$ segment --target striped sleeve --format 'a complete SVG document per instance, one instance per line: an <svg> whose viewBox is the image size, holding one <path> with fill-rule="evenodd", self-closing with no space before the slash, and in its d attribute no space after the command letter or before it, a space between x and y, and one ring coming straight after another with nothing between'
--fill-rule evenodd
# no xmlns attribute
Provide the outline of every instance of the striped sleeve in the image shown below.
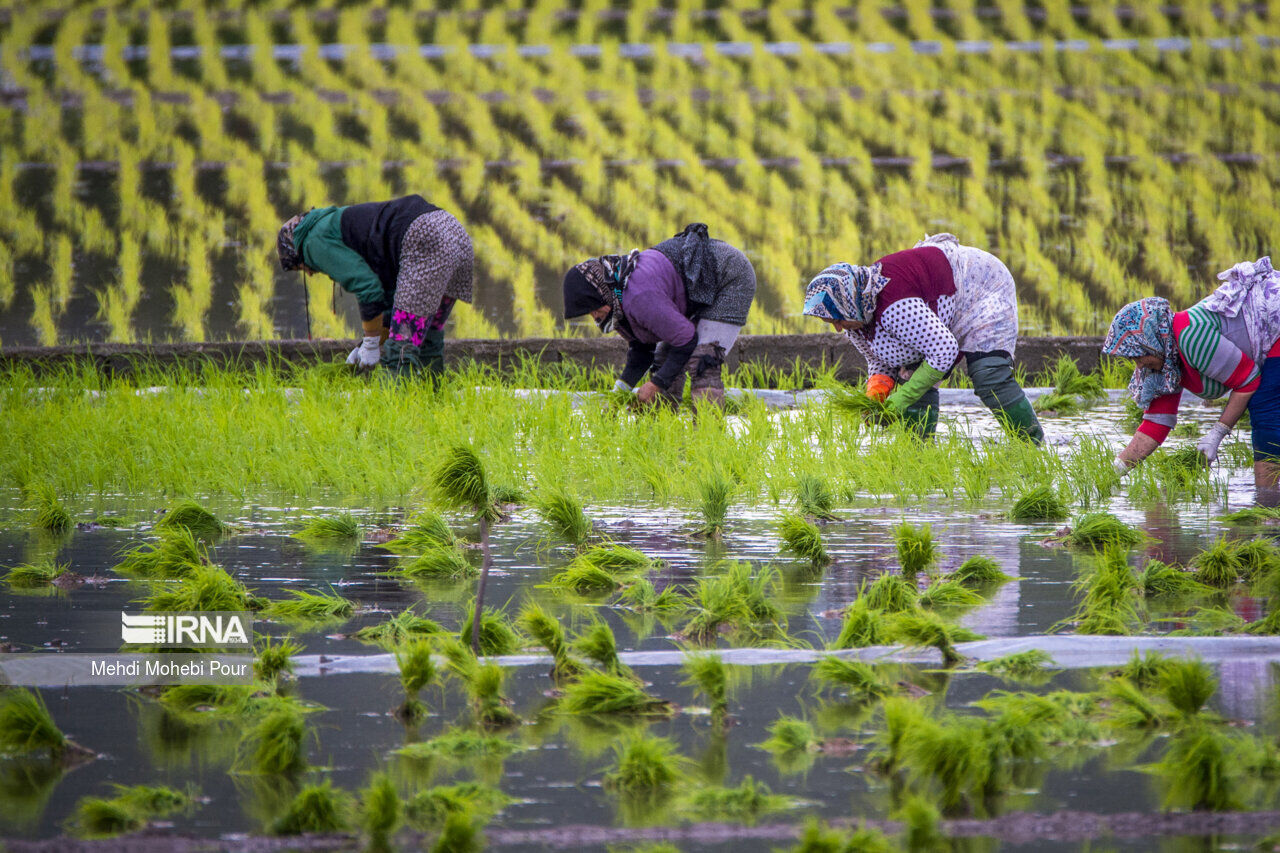
<svg viewBox="0 0 1280 853"><path fill-rule="evenodd" d="M1181 390L1173 393L1160 396L1154 399L1144 414L1143 420L1137 431L1150 437L1160 444L1165 440L1172 429L1176 424L1178 407L1181 395Z"/></svg>
<svg viewBox="0 0 1280 853"><path fill-rule="evenodd" d="M1187 320L1174 326L1178 336L1178 348L1186 364L1199 373L1207 389L1213 387L1213 383L1220 383L1227 391L1254 392L1260 384L1260 370L1251 357L1242 351L1224 335L1222 318L1207 309L1196 306L1184 312Z"/></svg>

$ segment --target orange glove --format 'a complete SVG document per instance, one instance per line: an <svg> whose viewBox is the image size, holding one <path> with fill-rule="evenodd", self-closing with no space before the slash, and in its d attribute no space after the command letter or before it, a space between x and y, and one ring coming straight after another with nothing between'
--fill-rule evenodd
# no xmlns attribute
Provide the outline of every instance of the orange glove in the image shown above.
<svg viewBox="0 0 1280 853"><path fill-rule="evenodd" d="M881 401L885 400L894 388L895 382L890 376L882 374L873 374L868 377L866 388L867 395L874 400Z"/></svg>

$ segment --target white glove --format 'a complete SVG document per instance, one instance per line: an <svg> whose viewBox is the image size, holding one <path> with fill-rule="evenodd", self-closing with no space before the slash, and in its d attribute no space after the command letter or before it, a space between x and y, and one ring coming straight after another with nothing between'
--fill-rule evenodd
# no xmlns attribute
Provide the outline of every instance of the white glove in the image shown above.
<svg viewBox="0 0 1280 853"><path fill-rule="evenodd" d="M348 364L367 369L371 369L377 366L381 358L380 336L367 336L362 339L361 345L353 349L346 360Z"/></svg>
<svg viewBox="0 0 1280 853"><path fill-rule="evenodd" d="M620 379L615 381L614 390L621 392L631 392L635 390Z"/></svg>
<svg viewBox="0 0 1280 853"><path fill-rule="evenodd" d="M1220 422L1214 424L1206 434L1197 444L1196 449L1211 463L1217 459L1219 445L1231 431L1230 427Z"/></svg>
<svg viewBox="0 0 1280 853"><path fill-rule="evenodd" d="M1113 468L1117 474L1123 477L1129 472L1130 468L1128 463L1118 455L1113 459Z"/></svg>

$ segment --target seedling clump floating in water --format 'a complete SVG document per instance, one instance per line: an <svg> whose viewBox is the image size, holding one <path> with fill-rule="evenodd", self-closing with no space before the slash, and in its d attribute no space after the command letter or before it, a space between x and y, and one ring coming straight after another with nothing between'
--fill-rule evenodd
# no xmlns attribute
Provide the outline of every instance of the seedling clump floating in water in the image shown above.
<svg viewBox="0 0 1280 853"><path fill-rule="evenodd" d="M219 566L202 564L190 566L188 572L177 580L155 582L146 600L146 610L159 612L192 611L242 611L256 609L259 603L248 589Z"/></svg>
<svg viewBox="0 0 1280 853"><path fill-rule="evenodd" d="M949 578L967 586L976 587L983 587L1006 582L1012 578L1001 570L999 564L993 559L983 556L975 556L968 559L949 575Z"/></svg>
<svg viewBox="0 0 1280 853"><path fill-rule="evenodd" d="M518 623L522 629L547 650L553 659L552 677L557 681L575 676L581 671L582 665L570 655L565 630L561 621L552 615L539 604L529 600L522 609L518 618Z"/></svg>
<svg viewBox="0 0 1280 853"><path fill-rule="evenodd" d="M349 512L335 517L315 517L310 519L294 536L304 541L317 544L334 543L348 543L357 541L360 536L360 528L354 517Z"/></svg>
<svg viewBox="0 0 1280 853"><path fill-rule="evenodd" d="M633 678L594 670L584 672L577 680L566 685L560 701L560 708L564 713L576 715L618 714L640 716L668 716L673 710L668 702L649 695Z"/></svg>
<svg viewBox="0 0 1280 853"><path fill-rule="evenodd" d="M604 782L606 787L623 792L659 792L671 788L681 779L683 766L686 762L679 753L675 743L669 739L638 734L614 745L615 769L605 776Z"/></svg>
<svg viewBox="0 0 1280 853"><path fill-rule="evenodd" d="M821 742L812 725L808 721L795 717L784 715L768 726L769 738L759 746L777 754L813 752L820 748Z"/></svg>
<svg viewBox="0 0 1280 853"><path fill-rule="evenodd" d="M623 546L609 544L591 547L579 554L562 570L551 578L549 585L553 588L567 589L579 593L613 590L623 585L638 575L656 566L655 562L639 552Z"/></svg>
<svg viewBox="0 0 1280 853"><path fill-rule="evenodd" d="M891 691L891 687L880 679L873 666L861 661L829 655L819 659L812 668L812 677L847 688L855 699L878 699L888 695Z"/></svg>
<svg viewBox="0 0 1280 853"><path fill-rule="evenodd" d="M463 730L452 730L429 740L410 744L396 750L396 754L412 758L426 758L438 756L459 760L482 758L502 757L517 751L518 747L509 740L495 735Z"/></svg>
<svg viewBox="0 0 1280 853"><path fill-rule="evenodd" d="M254 673L259 680L274 685L284 676L293 673L293 657L302 651L303 647L287 636L278 643L273 643L268 636L256 650L256 658L254 664Z"/></svg>
<svg viewBox="0 0 1280 853"><path fill-rule="evenodd" d="M956 580L936 580L921 592L918 599L920 606L939 611L962 609L982 604L984 600L981 595Z"/></svg>
<svg viewBox="0 0 1280 853"><path fill-rule="evenodd" d="M965 659L955 648L955 643L981 639L980 635L959 626L950 624L935 614L920 610L893 614L887 618L886 631L893 640L909 645L935 647L941 654L945 665L953 665L961 662Z"/></svg>
<svg viewBox="0 0 1280 853"><path fill-rule="evenodd" d="M1191 565L1195 570L1197 579L1206 586L1218 588L1227 588L1238 582L1244 569L1239 558L1235 544L1224 538L1220 538L1193 559Z"/></svg>
<svg viewBox="0 0 1280 853"><path fill-rule="evenodd" d="M444 629L436 622L407 609L401 613L381 623L364 627L350 635L359 641L379 645L385 648L393 648L410 641L444 633Z"/></svg>
<svg viewBox="0 0 1280 853"><path fill-rule="evenodd" d="M450 670L462 683L469 696L474 715L480 725L491 728L499 728L519 723L519 717L511 710L509 702L503 693L508 670L495 663L483 663L460 640L451 640L441 645L441 650L448 661ZM470 630L465 627L461 636L470 637Z"/></svg>
<svg viewBox="0 0 1280 853"><path fill-rule="evenodd" d="M69 570L69 564L54 562L51 558L35 563L25 564L13 567L4 575L4 580L9 587L15 589L37 589L51 585L58 578Z"/></svg>
<svg viewBox="0 0 1280 853"><path fill-rule="evenodd" d="M692 816L701 820L728 820L751 824L762 815L788 809L796 805L790 798L772 793L768 786L749 775L736 788L718 787L706 787L694 789L687 795L682 808Z"/></svg>
<svg viewBox="0 0 1280 853"><path fill-rule="evenodd" d="M864 601L867 608L886 613L894 613L914 610L918 605L919 594L916 584L901 575L885 572L869 585L864 584L860 590L859 601Z"/></svg>
<svg viewBox="0 0 1280 853"><path fill-rule="evenodd" d="M884 644L890 641L884 625L884 613L870 606L865 597L859 597L846 611L840 633L830 647L834 649L860 648Z"/></svg>
<svg viewBox="0 0 1280 853"><path fill-rule="evenodd" d="M290 803L283 814L272 824L271 831L278 835L294 835L344 832L351 828L353 807L350 795L343 791L333 788L331 782L327 781L321 784L309 785L302 788Z"/></svg>
<svg viewBox="0 0 1280 853"><path fill-rule="evenodd" d="M699 514L702 520L697 532L700 535L717 540L722 536L725 526L728 509L735 487L733 481L717 473L699 482Z"/></svg>
<svg viewBox="0 0 1280 853"><path fill-rule="evenodd" d="M1082 515L1077 519L1075 527L1066 534L1062 541L1069 547L1101 550L1113 547L1130 548L1145 540L1145 536L1141 532L1121 521L1112 514L1105 512L1092 512Z"/></svg>
<svg viewBox="0 0 1280 853"><path fill-rule="evenodd" d="M978 669L999 676L1020 680L1034 680L1045 674L1046 667L1053 663L1052 655L1040 649L1030 649L1026 651L1009 654L991 661L980 663Z"/></svg>
<svg viewBox="0 0 1280 853"><path fill-rule="evenodd" d="M28 502L35 511L34 526L39 530L53 534L61 534L70 529L72 522L71 515L59 499L55 490L47 483L39 483L28 486L25 490Z"/></svg>
<svg viewBox="0 0 1280 853"><path fill-rule="evenodd" d="M1137 602L1135 593L1137 581L1127 562L1126 550L1120 548L1113 548L1100 556L1095 569L1081 577L1072 588L1085 594L1072 619L1077 622L1076 633L1100 635L1126 635L1131 633L1131 626L1138 621Z"/></svg>
<svg viewBox="0 0 1280 853"><path fill-rule="evenodd" d="M216 542L228 529L210 512L195 502L189 501L182 501L170 508L155 526L158 531L177 529L186 529L198 540L207 543Z"/></svg>
<svg viewBox="0 0 1280 853"><path fill-rule="evenodd" d="M630 674L629 670L621 664L618 655L616 638L608 624L598 619L593 619L586 629L582 631L573 643L573 649L598 664L607 672L615 674Z"/></svg>
<svg viewBox="0 0 1280 853"><path fill-rule="evenodd" d="M899 563L905 575L911 577L929 568L936 561L938 556L929 525L914 526L905 522L895 526L894 535Z"/></svg>
<svg viewBox="0 0 1280 853"><path fill-rule="evenodd" d="M452 580L473 577L480 571L467 558L466 554L456 543L445 546L430 546L423 548L417 556L401 559L393 573L398 573L410 578Z"/></svg>
<svg viewBox="0 0 1280 853"><path fill-rule="evenodd" d="M1188 718L1198 715L1217 690L1217 679L1209 665L1199 660L1169 660L1164 664L1158 678L1157 687L1173 708L1182 716Z"/></svg>
<svg viewBox="0 0 1280 853"><path fill-rule="evenodd" d="M137 577L161 579L181 578L189 574L196 568L208 562L206 554L192 533L184 528L176 528L164 532L158 543L151 545L140 545L124 553L123 558L113 569L119 573Z"/></svg>
<svg viewBox="0 0 1280 853"><path fill-rule="evenodd" d="M94 754L70 740L58 727L39 693L21 688L9 688L0 694L0 753L23 755L35 752L45 752L55 759L62 761L78 758L90 757Z"/></svg>
<svg viewBox="0 0 1280 853"><path fill-rule="evenodd" d="M491 817L511 802L510 798L497 789L474 782L463 782L454 785L438 786L417 793L408 803L405 810L408 821L417 828L424 830L438 829L451 814L473 814L482 818Z"/></svg>
<svg viewBox="0 0 1280 853"><path fill-rule="evenodd" d="M1053 489L1047 484L1033 487L1019 496L1010 510L1010 517L1014 520L1055 520L1067 517L1067 509Z"/></svg>
<svg viewBox="0 0 1280 853"><path fill-rule="evenodd" d="M584 542L593 532L592 524L585 514L581 502L560 485L540 490L534 502L535 508L557 537L574 544Z"/></svg>
<svg viewBox="0 0 1280 853"><path fill-rule="evenodd" d="M245 756L252 772L265 775L285 775L299 772L307 766L304 743L306 728L302 713L295 708L282 703L266 714L246 735L247 750Z"/></svg>
<svg viewBox="0 0 1280 853"><path fill-rule="evenodd" d="M400 675L401 683L405 693L405 700L396 710L396 715L407 721L416 721L425 714L426 709L419 698L420 692L436 678L436 670L431 654L431 647L426 640L415 640L407 643L396 652L396 660Z"/></svg>
<svg viewBox="0 0 1280 853"><path fill-rule="evenodd" d="M370 842L369 846L371 850L389 849L389 838L400 826L403 816L403 805L390 777L384 773L379 773L361 793L359 807L359 823Z"/></svg>
<svg viewBox="0 0 1280 853"><path fill-rule="evenodd" d="M794 555L809 562L816 568L826 565L831 561L823 545L820 530L800 514L790 513L783 517L779 529L785 548Z"/></svg>
<svg viewBox="0 0 1280 853"><path fill-rule="evenodd" d="M521 647L523 640L518 632L504 612L485 606L481 616L479 635L480 654L486 656L515 654ZM467 615L459 630L459 638L469 642L473 632L473 616L475 611L473 603L467 607Z"/></svg>
<svg viewBox="0 0 1280 853"><path fill-rule="evenodd" d="M1154 559L1149 561L1137 577L1138 586L1145 597L1152 598L1165 596L1170 597L1204 595L1213 592L1212 588L1197 580L1196 574Z"/></svg>
<svg viewBox="0 0 1280 853"><path fill-rule="evenodd" d="M687 609L688 605L687 599L679 593L676 587L672 585L665 586L659 593L648 578L641 577L629 585L619 596L619 603L629 609L638 613L653 613L663 617L678 614Z"/></svg>
<svg viewBox="0 0 1280 853"><path fill-rule="evenodd" d="M826 483L816 475L810 474L802 474L797 481L797 508L802 515L807 516L819 521L832 521L839 520L838 516L833 513L834 498Z"/></svg>
<svg viewBox="0 0 1280 853"><path fill-rule="evenodd" d="M381 545L385 549L399 554L412 553L419 553L438 548L451 548L459 542L446 522L439 514L432 512L421 512L413 518L409 527L398 536Z"/></svg>
<svg viewBox="0 0 1280 853"><path fill-rule="evenodd" d="M350 617L354 611L354 605L351 601L333 593L325 593L296 590L289 590L290 598L282 600L271 601L262 611L262 615L266 618L298 623L319 623L340 621Z"/></svg>
<svg viewBox="0 0 1280 853"><path fill-rule="evenodd" d="M111 798L87 797L79 802L71 819L71 826L78 836L91 839L108 837L138 830L145 826L149 820L166 817L175 812L190 807L194 801L190 794L170 788L141 785L132 787L116 785L116 796Z"/></svg>
<svg viewBox="0 0 1280 853"><path fill-rule="evenodd" d="M687 653L684 658L683 671L686 676L683 685L695 688L696 692L708 702L709 709L714 720L722 722L728 712L728 671L721 657L712 653Z"/></svg>

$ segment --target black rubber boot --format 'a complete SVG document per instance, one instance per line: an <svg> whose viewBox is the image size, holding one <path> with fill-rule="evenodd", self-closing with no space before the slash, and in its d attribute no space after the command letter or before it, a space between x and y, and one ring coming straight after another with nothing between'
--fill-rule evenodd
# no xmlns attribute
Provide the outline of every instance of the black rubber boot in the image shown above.
<svg viewBox="0 0 1280 853"><path fill-rule="evenodd" d="M1014 377L1011 356L1001 353L966 353L967 368L976 394L993 413L1006 432L1026 439L1037 445L1043 443L1043 431L1034 410Z"/></svg>
<svg viewBox="0 0 1280 853"><path fill-rule="evenodd" d="M440 377L444 371L444 347L445 333L443 329L426 331L423 342L420 347L420 355L422 367L434 377Z"/></svg>
<svg viewBox="0 0 1280 853"><path fill-rule="evenodd" d="M672 408L678 408L683 400L686 380L686 371L681 371L675 375L667 389L659 389L660 398L664 403ZM654 361L647 375L651 378L660 372L667 359L671 348L665 343L658 343L655 349Z"/></svg>
<svg viewBox="0 0 1280 853"><path fill-rule="evenodd" d="M906 409L903 415L903 423L921 439L930 439L935 435L939 414L940 398L939 391L936 387L930 389L918 400Z"/></svg>
<svg viewBox="0 0 1280 853"><path fill-rule="evenodd" d="M389 374L398 379L407 378L421 371L423 367L420 348L407 341L401 341L389 338L383 345L380 365L386 369Z"/></svg>
<svg viewBox="0 0 1280 853"><path fill-rule="evenodd" d="M725 354L724 348L717 344L700 344L694 351L686 369L690 379L691 395L693 400L705 399L722 406L725 396L722 368Z"/></svg>

